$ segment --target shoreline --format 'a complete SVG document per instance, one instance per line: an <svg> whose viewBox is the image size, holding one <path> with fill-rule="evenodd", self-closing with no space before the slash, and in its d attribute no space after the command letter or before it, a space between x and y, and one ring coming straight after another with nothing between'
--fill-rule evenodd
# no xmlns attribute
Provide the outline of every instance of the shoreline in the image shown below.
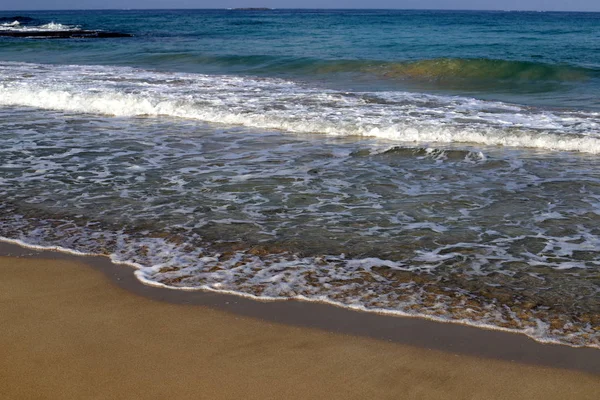
<svg viewBox="0 0 600 400"><path fill-rule="evenodd" d="M304 297L284 298L256 296L248 293L200 287L173 287L148 279L139 273L143 265L135 263L114 261L110 256L90 253L84 253L74 250L57 246L54 247L28 244L20 240L0 236L0 257L2 253L2 246L7 245L35 251L44 254L48 252L51 254L58 253L71 257L85 257L89 263L96 265L98 263L97 258L106 258L111 265L109 269L115 266L133 270L136 280L143 285L170 291L210 293L238 298L243 298L252 302L264 303L273 302L295 302L320 304L328 307L341 308L353 312L366 313L397 318L414 318L433 322L437 324L454 324L472 328L496 331L513 334L521 335L541 344L548 344L578 348L600 349L598 346L578 346L550 339L542 340L517 329L507 328L486 323L479 324L469 321L447 319L426 314L412 314L405 312L386 309L368 309L363 307L348 305L329 300L318 300ZM130 284L127 289L131 290Z"/></svg>
<svg viewBox="0 0 600 400"><path fill-rule="evenodd" d="M568 398L595 399L600 388L600 376L596 374L464 355L309 327L295 326L237 314L214 306L225 299L221 296L208 296L208 306L134 293L115 283L124 281L108 272L90 268L79 259L36 254L30 251L29 255L0 257L0 383L5 397L13 399L71 399L94 398L129 399L199 398L296 399L317 398L340 399L390 398L425 399L458 399L473 398L512 399L519 398L553 400ZM502 343L487 343L496 347Z"/></svg>
<svg viewBox="0 0 600 400"><path fill-rule="evenodd" d="M83 264L107 277L111 284L131 294L150 300L176 305L208 307L217 311L261 320L267 323L275 323L300 328L317 329L335 334L350 335L419 348L493 360L500 360L531 365L580 371L600 375L600 364L597 348L577 348L564 345L541 343L523 334L482 328L463 324L441 322L415 317L406 317L358 311L323 303L293 300L261 301L237 295L206 291L184 291L145 285L134 276L134 267L112 263L108 257L80 255L49 250L38 250L0 241L0 257L15 257L32 260L45 260Z"/></svg>

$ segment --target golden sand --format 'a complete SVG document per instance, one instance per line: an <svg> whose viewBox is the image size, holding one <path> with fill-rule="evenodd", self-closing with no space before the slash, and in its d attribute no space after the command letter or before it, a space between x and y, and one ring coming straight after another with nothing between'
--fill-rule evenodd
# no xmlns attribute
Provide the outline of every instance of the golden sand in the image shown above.
<svg viewBox="0 0 600 400"><path fill-rule="evenodd" d="M170 304L138 296L116 286L102 273L75 261L4 257L0 261L0 399L323 399L597 399L600 392L600 376L588 373L533 366L424 349L366 338L332 333L315 329L286 326L240 316L202 306Z"/></svg>

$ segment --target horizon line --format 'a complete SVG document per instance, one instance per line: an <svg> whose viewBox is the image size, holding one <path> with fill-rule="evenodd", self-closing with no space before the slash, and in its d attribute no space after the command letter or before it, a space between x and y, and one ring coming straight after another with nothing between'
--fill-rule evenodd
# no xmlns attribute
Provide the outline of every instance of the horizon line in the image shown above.
<svg viewBox="0 0 600 400"><path fill-rule="evenodd" d="M319 10L333 11L337 10L342 11L363 11L367 10L380 11L463 11L486 12L565 12L588 13L600 13L600 10L550 10L528 9L474 9L452 8L321 8L299 7L234 7L230 8L218 7L211 7L207 8L85 8L73 9L67 8L45 9L0 9L0 13L6 12L25 11L119 11L163 11L194 10L215 10L238 11L265 11L288 10L310 10L321 11Z"/></svg>

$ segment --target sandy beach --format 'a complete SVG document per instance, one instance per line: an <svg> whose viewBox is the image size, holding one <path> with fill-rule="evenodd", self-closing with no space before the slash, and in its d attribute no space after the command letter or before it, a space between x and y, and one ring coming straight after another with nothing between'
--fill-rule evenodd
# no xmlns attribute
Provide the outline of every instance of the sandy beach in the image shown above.
<svg viewBox="0 0 600 400"><path fill-rule="evenodd" d="M23 1L0 9L0 400L218 399L511 399L600 400L600 1L565 2L524 0L512 7L453 0L438 5L373 2L301 2L270 0L272 8L230 8L222 2L124 0L114 7L109 2Z"/></svg>
<svg viewBox="0 0 600 400"><path fill-rule="evenodd" d="M555 348L581 359L592 357L587 366L570 370L444 351L320 329L276 323L196 304L185 304L151 298L119 286L120 277L112 278L78 258L61 255L52 259L43 254L24 250L28 255L0 257L0 385L5 399L162 399L166 398L247 399L392 399L480 399L595 399L600 390L600 375L594 372L594 350L588 349L578 357L577 350L561 346L545 346L550 354ZM130 276L133 272L126 267L114 266ZM557 363L565 363L569 356L561 356ZM501 347L501 343L488 343L489 347ZM453 325L437 324L439 330ZM509 338L521 336L498 333ZM139 284L141 288L162 292Z"/></svg>

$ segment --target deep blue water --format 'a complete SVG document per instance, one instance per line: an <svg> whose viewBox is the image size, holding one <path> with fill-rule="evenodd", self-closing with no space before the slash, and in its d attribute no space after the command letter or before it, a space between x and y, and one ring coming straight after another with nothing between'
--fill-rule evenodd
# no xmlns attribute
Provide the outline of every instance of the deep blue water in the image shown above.
<svg viewBox="0 0 600 400"><path fill-rule="evenodd" d="M597 93L600 87L600 13L440 11L344 10L281 10L259 11L217 10L0 12L0 18L24 15L35 18L29 25L53 22L85 28L119 31L135 34L135 38L98 41L75 40L52 41L0 39L1 59L44 63L121 65L170 71L287 77L318 82L324 85L351 89L406 90L466 94L482 98L564 107L600 108Z"/></svg>

